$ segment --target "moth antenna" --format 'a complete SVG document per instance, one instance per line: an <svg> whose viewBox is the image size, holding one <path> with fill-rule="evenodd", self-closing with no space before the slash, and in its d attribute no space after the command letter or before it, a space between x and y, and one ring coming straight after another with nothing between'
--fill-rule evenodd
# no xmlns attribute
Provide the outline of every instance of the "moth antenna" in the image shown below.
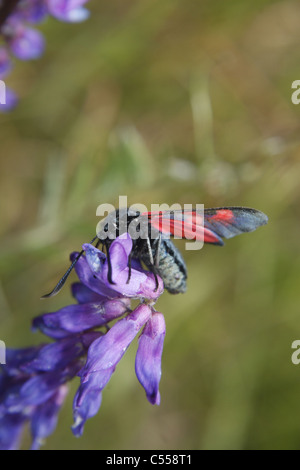
<svg viewBox="0 0 300 470"><path fill-rule="evenodd" d="M41 299L49 298L54 296L58 294L64 285L69 275L80 258L84 252L84 250L82 250L77 256L68 269L65 273L51 292L42 296ZM95 236L91 241L90 244L91 244L99 237Z"/></svg>

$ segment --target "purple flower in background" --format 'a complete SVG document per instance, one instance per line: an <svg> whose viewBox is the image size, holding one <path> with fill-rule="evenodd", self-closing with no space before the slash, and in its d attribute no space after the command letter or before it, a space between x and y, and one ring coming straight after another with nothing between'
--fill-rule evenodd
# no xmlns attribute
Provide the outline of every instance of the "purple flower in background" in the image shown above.
<svg viewBox="0 0 300 470"><path fill-rule="evenodd" d="M30 27L30 25L36 25L45 19L50 15L61 21L74 23L83 21L89 17L89 11L84 6L88 0L0 0L0 36L2 39L2 45L0 42L0 80L8 75L12 67L11 55L20 60L31 60L40 58L43 54L45 49L45 41L43 35L38 31ZM12 95L8 96L5 104L0 105L0 111L7 111L15 107L18 99L12 99Z"/></svg>
<svg viewBox="0 0 300 470"><path fill-rule="evenodd" d="M42 55L44 51L45 43L43 35L34 29L29 28L23 27L18 28L18 32L9 39L8 38L8 43L11 51L15 57L21 60L25 60L38 59Z"/></svg>
<svg viewBox="0 0 300 470"><path fill-rule="evenodd" d="M102 399L102 391L108 383L118 364L133 340L140 333L135 367L137 378L145 390L147 398L151 404L160 404L159 385L161 374L161 361L165 331L165 324L163 315L155 310L153 305L163 291L162 279L158 279L158 288L153 274L142 269L138 262L132 267L130 281L128 282L128 257L132 247L132 240L126 232L111 243L110 250L113 284L108 282L108 264L106 256L99 250L90 244L83 245L86 254L77 261L76 271L80 281L72 285L72 293L77 302L59 310L36 317L33 321L33 328L41 331L53 339L52 343L7 352L7 364L0 367L0 449L14 449L19 447L24 424L30 422L32 438L32 449L38 449L42 443L55 429L59 412L68 390L67 383L76 376L80 376L81 382L73 401L74 424L72 428L74 434L79 437L83 432L85 422L99 411ZM139 299L141 303L132 311L130 307L132 298ZM76 257L78 253L72 253L71 260Z"/></svg>
<svg viewBox="0 0 300 470"><path fill-rule="evenodd" d="M48 0L46 1L49 11L49 13L58 19L63 21L70 22L79 22L84 20L89 17L89 11L82 7L89 0Z"/></svg>

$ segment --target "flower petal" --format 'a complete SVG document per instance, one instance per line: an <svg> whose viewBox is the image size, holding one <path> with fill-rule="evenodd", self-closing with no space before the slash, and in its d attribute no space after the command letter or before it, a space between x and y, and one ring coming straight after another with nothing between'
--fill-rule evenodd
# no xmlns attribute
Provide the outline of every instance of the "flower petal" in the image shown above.
<svg viewBox="0 0 300 470"><path fill-rule="evenodd" d="M47 0L47 3L50 14L62 21L71 22L79 22L83 21L89 17L89 11L82 7L88 0Z"/></svg>
<svg viewBox="0 0 300 470"><path fill-rule="evenodd" d="M113 289L108 287L100 280L96 277L95 279L95 273L91 269L87 261L86 257L82 256L78 261L75 267L75 270L82 284L83 284L91 290L102 296L106 296L108 298L113 298L119 295ZM75 252L71 254L71 261L73 262L76 257L79 254ZM100 250L97 251L101 254Z"/></svg>
<svg viewBox="0 0 300 470"><path fill-rule="evenodd" d="M0 450L16 450L19 446L20 441L23 428L26 418L20 414L6 414L4 417L0 418Z"/></svg>
<svg viewBox="0 0 300 470"><path fill-rule="evenodd" d="M5 372L10 375L14 375L18 374L21 367L25 366L33 360L44 345L40 344L39 346L29 347L28 348L10 349L11 348L6 349L6 363Z"/></svg>
<svg viewBox="0 0 300 470"><path fill-rule="evenodd" d="M128 311L130 303L128 299L113 299L100 304L88 303L90 304L70 305L52 313L48 313L37 317L33 320L33 329L39 329L44 333L53 338L63 338L71 334L82 332L91 328L103 326L112 320L121 316Z"/></svg>
<svg viewBox="0 0 300 470"><path fill-rule="evenodd" d="M82 436L84 425L86 420L94 416L100 408L102 397L101 391L110 379L113 372L114 372L114 368L110 369L107 369L100 374L99 373L91 374L86 382L82 383L75 394L73 405L74 425L72 426L72 430L75 436Z"/></svg>
<svg viewBox="0 0 300 470"><path fill-rule="evenodd" d="M47 14L47 8L43 0L22 0L15 11L18 18L21 18L28 22L33 23L39 23L44 19Z"/></svg>
<svg viewBox="0 0 300 470"><path fill-rule="evenodd" d="M107 297L96 293L83 284L79 282L75 283L73 283L71 287L72 294L73 296L79 304L92 303L99 303L104 301L107 300Z"/></svg>
<svg viewBox="0 0 300 470"><path fill-rule="evenodd" d="M148 321L139 339L139 344L136 359L135 367L137 378L146 391L147 398L151 404L160 404L159 384L161 376L161 361L165 332L165 323L163 315L157 311Z"/></svg>
<svg viewBox="0 0 300 470"><path fill-rule="evenodd" d="M164 289L162 280L158 277L158 288L156 284L155 276L148 271L132 269L130 279L129 278L128 257L132 249L132 241L129 234L125 233L116 239L111 245L109 250L111 262L113 285L108 281L109 265L106 258L103 264L104 256L102 252L89 243L82 246L86 253L86 257L81 257L78 262L75 268L81 282L91 289L101 294L105 294L112 297L111 292L114 292L114 296L123 296L135 298L147 298L156 300L160 296ZM71 259L75 259L75 254L73 254Z"/></svg>
<svg viewBox="0 0 300 470"><path fill-rule="evenodd" d="M112 266L114 266L114 272L117 276L119 272L121 272L128 267L128 258L131 253L133 245L131 237L128 233L123 233L125 234L120 235L117 239L113 241L109 249L111 261Z"/></svg>
<svg viewBox="0 0 300 470"><path fill-rule="evenodd" d="M66 385L62 385L52 396L51 398L40 405L36 408L31 418L31 431L33 439L31 450L35 450L39 449L41 445L46 438L53 433L56 427L58 418L58 414L64 402L66 396L68 392L68 388Z"/></svg>
<svg viewBox="0 0 300 470"><path fill-rule="evenodd" d="M21 412L28 407L40 405L49 399L56 391L59 387L76 376L81 366L81 361L74 361L72 364L63 370L58 370L40 374L31 377L22 384L16 388L16 392L11 388L10 393L7 394L4 404L7 409L11 412Z"/></svg>
<svg viewBox="0 0 300 470"><path fill-rule="evenodd" d="M33 29L29 28L23 28L21 33L12 38L9 42L10 48L12 52L15 56L21 60L27 60L36 59L40 58L44 51L45 45L45 41L43 35L39 32Z"/></svg>
<svg viewBox="0 0 300 470"><path fill-rule="evenodd" d="M64 368L75 359L85 354L85 348L81 341L80 337L75 335L44 346L36 355L32 361L25 366L22 367L22 371L30 374L42 371L55 371Z"/></svg>
<svg viewBox="0 0 300 470"><path fill-rule="evenodd" d="M147 321L151 314L151 309L146 305L141 304L132 313L123 319L119 320L104 336L94 341L91 345L88 351L88 356L86 364L79 374L82 378L84 382L88 380L90 374L108 369L115 366L120 360L130 344L139 331Z"/></svg>

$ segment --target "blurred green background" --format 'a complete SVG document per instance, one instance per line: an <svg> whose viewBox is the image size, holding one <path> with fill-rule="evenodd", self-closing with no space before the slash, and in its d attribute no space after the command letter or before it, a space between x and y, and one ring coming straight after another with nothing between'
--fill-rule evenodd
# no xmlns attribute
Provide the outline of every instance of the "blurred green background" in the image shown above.
<svg viewBox="0 0 300 470"><path fill-rule="evenodd" d="M80 25L67 25L51 19L41 26L47 40L47 51L38 62L18 63L6 83L21 94L21 103L14 112L0 116L1 150L0 188L1 225L0 264L0 336L10 348L39 343L44 337L30 332L31 318L43 312L54 311L72 301L69 289L75 273L59 296L42 302L40 296L51 289L67 267L69 254L93 237L97 222L96 207L103 202L117 204L119 195L128 195L128 203L204 203L206 207L229 205L246 205L262 210L269 216L269 224L256 232L229 240L223 248L206 246L201 252L184 252L189 274L187 294L175 296L164 293L156 307L165 314L167 329L163 358L160 407L151 406L135 376L134 359L137 343L131 345L105 390L99 414L87 423L83 437L77 440L70 431L72 398L78 382L72 384L69 397L61 413L57 430L47 441L45 449L294 449L300 447L300 367L291 363L291 343L300 337L299 284L300 108L291 103L291 83L300 78L300 3L295 0L226 0L115 0L110 2L93 0L88 5L92 12L90 20ZM184 242L178 241L176 245L184 251Z"/></svg>

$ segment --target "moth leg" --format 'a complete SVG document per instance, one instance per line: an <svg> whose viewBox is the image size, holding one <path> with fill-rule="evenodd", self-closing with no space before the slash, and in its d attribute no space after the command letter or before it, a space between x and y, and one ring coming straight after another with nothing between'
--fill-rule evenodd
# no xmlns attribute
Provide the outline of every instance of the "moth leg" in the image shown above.
<svg viewBox="0 0 300 470"><path fill-rule="evenodd" d="M107 244L105 244L106 248L107 255L108 269L108 275L107 277L110 284L115 284L115 283L112 279L112 268L110 255L109 250L109 248Z"/></svg>
<svg viewBox="0 0 300 470"><path fill-rule="evenodd" d="M154 264L153 255L150 243L150 240L148 236L147 238L147 247L150 260L150 262L153 266Z"/></svg>
<svg viewBox="0 0 300 470"><path fill-rule="evenodd" d="M157 248L156 254L155 257L155 268L158 269L159 265L160 255L161 239L161 233L159 233Z"/></svg>
<svg viewBox="0 0 300 470"><path fill-rule="evenodd" d="M103 243L99 238L95 246L97 249L98 247L102 242L102 251L103 249L104 244Z"/></svg>
<svg viewBox="0 0 300 470"><path fill-rule="evenodd" d="M131 251L128 258L128 275L127 282L125 283L129 284L131 277L131 270L132 266L131 265L132 255L133 251Z"/></svg>
<svg viewBox="0 0 300 470"><path fill-rule="evenodd" d="M149 257L150 259L151 267L149 267L151 272L154 274L156 286L154 292L156 292L158 290L159 284L157 273L159 264L159 252L161 241L161 234L159 234L157 252L156 250L155 260L155 264L154 262L152 250L149 237L147 237L147 245Z"/></svg>

